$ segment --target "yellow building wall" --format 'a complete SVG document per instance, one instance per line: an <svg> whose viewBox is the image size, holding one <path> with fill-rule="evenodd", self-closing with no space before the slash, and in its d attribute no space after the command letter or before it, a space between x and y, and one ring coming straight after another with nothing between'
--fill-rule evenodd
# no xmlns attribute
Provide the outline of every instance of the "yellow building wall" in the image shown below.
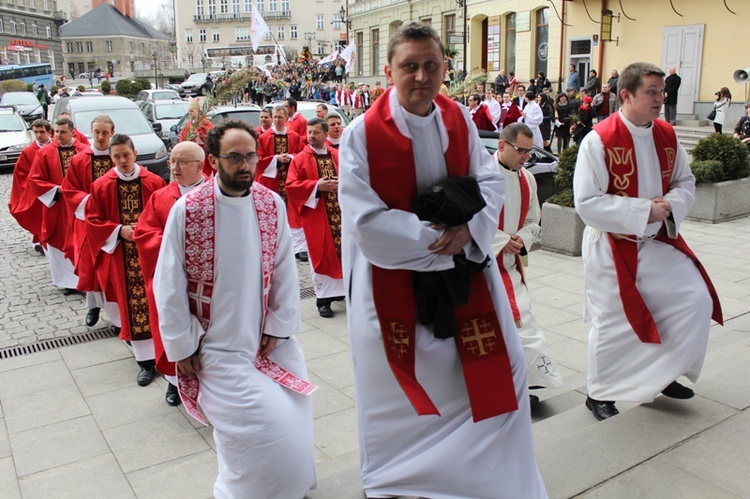
<svg viewBox="0 0 750 499"><path fill-rule="evenodd" d="M612 29L612 38L619 38L619 46L612 42L599 42L604 44L603 58L599 54L599 47L595 47L592 63L594 69L601 68L600 79L607 80L612 69L620 70L632 62L645 61L661 66L663 42L663 28L671 26L705 25L697 101L713 101L715 92L722 87L728 87L736 103L744 100L745 86L734 82L732 75L736 69L750 67L750 56L743 48L742 37L747 31L747 24L750 19L750 1L729 1L728 6L737 13L732 15L720 1L710 2L706 0L682 0L674 3L677 10L683 17L674 12L667 1L659 2L652 0L627 0L622 2L626 14L637 21L629 20L623 17L618 0L587 0L586 4L591 15L598 21L602 8L611 9L615 15L621 14L619 24L615 18ZM590 20L580 0L567 3L568 16L567 21L571 26L566 28L566 38L598 35L600 26ZM552 0L559 4L561 0Z"/></svg>

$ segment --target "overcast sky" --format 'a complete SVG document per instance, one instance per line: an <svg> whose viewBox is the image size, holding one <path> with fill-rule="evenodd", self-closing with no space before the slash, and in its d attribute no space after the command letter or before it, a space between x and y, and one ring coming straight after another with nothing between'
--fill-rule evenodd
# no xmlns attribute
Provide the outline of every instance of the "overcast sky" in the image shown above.
<svg viewBox="0 0 750 499"><path fill-rule="evenodd" d="M159 8L161 4L171 2L171 0L135 0L135 5L136 11L150 17L155 15Z"/></svg>

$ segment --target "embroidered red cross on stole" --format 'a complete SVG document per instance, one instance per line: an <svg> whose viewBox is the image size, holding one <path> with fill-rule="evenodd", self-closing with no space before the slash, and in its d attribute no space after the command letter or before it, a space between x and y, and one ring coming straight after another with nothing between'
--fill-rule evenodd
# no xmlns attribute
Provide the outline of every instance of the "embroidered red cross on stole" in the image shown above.
<svg viewBox="0 0 750 499"><path fill-rule="evenodd" d="M188 279L188 292L190 312L199 320L204 331L199 343L202 344L211 322L211 307L214 285L215 245L215 206L214 177L186 195L185 244L185 266ZM256 182L252 184L251 192L256 212L261 242L261 259L263 278L263 317L261 332L264 327L273 273L278 234L278 216L275 203L271 190ZM256 356L254 363L255 367L278 383L298 393L309 395L318 387L299 378L272 361ZM181 375L178 369L177 376L179 393L188 413L203 424L208 424L199 410L197 401L200 389L199 377L195 376Z"/></svg>
<svg viewBox="0 0 750 499"><path fill-rule="evenodd" d="M516 326L521 328L522 324L520 310L519 311L511 277L503 263L503 259L504 255L502 251L497 255L496 259L503 283L506 290ZM520 196L520 212L518 224L516 227L516 232L522 228L529 210L531 196L529 183L523 171L518 170L517 174L519 178ZM504 231L505 213L505 202L499 216L499 230ZM524 280L523 266L520 255L515 255L516 265L519 272ZM506 202L507 200L507 191L506 193Z"/></svg>
<svg viewBox="0 0 750 499"><path fill-rule="evenodd" d="M455 339L461 361L473 418L475 422L517 410L518 404L509 357L484 272L473 273L471 291L468 304L454 309L454 315L459 334ZM393 373L418 415L440 415L439 411L416 378L415 365L416 310L411 271L383 269L373 265L372 271L374 303L381 329L386 356ZM373 112L365 113L365 130L370 170L370 185L389 208L410 212L412 201L417 194L416 169L411 141L400 133L390 113L390 89L372 105ZM440 108L450 143L445 154L447 167L446 176L467 175L469 170L468 128L463 113L456 104L446 97L438 95L435 102Z"/></svg>
<svg viewBox="0 0 750 499"><path fill-rule="evenodd" d="M642 342L660 344L660 339L655 322L644 300L635 284L638 264L638 244L620 235L608 234L624 313L635 333ZM609 177L608 194L632 197L639 197L637 164L633 139L619 113L615 113L606 120L596 125L594 129L601 138L605 152L605 163ZM660 165L662 184L662 196L667 193L675 168L677 145L677 139L673 128L663 120L655 119L653 123L653 136ZM713 303L712 319L723 325L721 307L717 294L705 269L679 233L674 240L660 233L655 239L670 245L690 258L696 265L707 287Z"/></svg>

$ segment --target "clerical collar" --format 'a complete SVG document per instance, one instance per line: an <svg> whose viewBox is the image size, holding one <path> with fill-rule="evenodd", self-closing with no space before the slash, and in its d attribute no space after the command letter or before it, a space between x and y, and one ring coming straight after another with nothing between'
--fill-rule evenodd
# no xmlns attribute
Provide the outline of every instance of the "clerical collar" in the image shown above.
<svg viewBox="0 0 750 499"><path fill-rule="evenodd" d="M437 108L434 103L431 103L431 108L429 112L426 116L421 116L411 113L401 106L403 114L407 124L415 126L427 126L434 120Z"/></svg>
<svg viewBox="0 0 750 499"><path fill-rule="evenodd" d="M498 155L497 160L498 162L501 167L511 172L517 173L521 170L519 169L514 169L503 163L500 159Z"/></svg>
<svg viewBox="0 0 750 499"><path fill-rule="evenodd" d="M278 131L274 126L273 128L273 132L277 135L286 135L287 133L287 128L285 127L282 131Z"/></svg>
<svg viewBox="0 0 750 499"><path fill-rule="evenodd" d="M193 184L186 186L182 186L184 185L177 184L180 192L181 197L182 196L186 194L199 185L200 185L205 181L205 177L201 177L201 179L197 182Z"/></svg>
<svg viewBox="0 0 750 499"><path fill-rule="evenodd" d="M60 147L67 148L73 147L75 140L74 138L70 143L66 144L59 143L59 140L58 142L60 146Z"/></svg>
<svg viewBox="0 0 750 499"><path fill-rule="evenodd" d="M107 156L109 155L109 151L107 149L103 150L101 150L97 148L93 145L90 146L90 147L95 156Z"/></svg>
<svg viewBox="0 0 750 499"><path fill-rule="evenodd" d="M318 155L327 155L328 153L327 147L324 145L325 146L321 149L316 148L311 145L310 144L311 149Z"/></svg>
<svg viewBox="0 0 750 499"><path fill-rule="evenodd" d="M116 166L114 169L115 172L120 179L124 181L131 181L138 177L140 173L141 169L140 165L136 164L134 170L129 173L122 173Z"/></svg>
<svg viewBox="0 0 750 499"><path fill-rule="evenodd" d="M42 143L37 140L36 141L38 145L40 148L51 143L52 140L51 139L44 143Z"/></svg>
<svg viewBox="0 0 750 499"><path fill-rule="evenodd" d="M327 140L333 145L338 145L340 142L341 138L335 138L327 137Z"/></svg>

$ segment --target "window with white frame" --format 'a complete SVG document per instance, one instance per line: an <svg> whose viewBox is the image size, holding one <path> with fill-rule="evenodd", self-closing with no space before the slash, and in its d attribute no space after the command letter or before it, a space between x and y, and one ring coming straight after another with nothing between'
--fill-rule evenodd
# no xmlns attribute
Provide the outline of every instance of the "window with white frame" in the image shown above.
<svg viewBox="0 0 750 499"><path fill-rule="evenodd" d="M2 17L0 17L0 33L3 33L4 31L4 26Z"/></svg>
<svg viewBox="0 0 750 499"><path fill-rule="evenodd" d="M266 33L265 38L265 40L272 40L272 32L270 30Z"/></svg>
<svg viewBox="0 0 750 499"><path fill-rule="evenodd" d="M219 42L220 40L220 32L219 28L212 28L212 41L215 42Z"/></svg>
<svg viewBox="0 0 750 499"><path fill-rule="evenodd" d="M298 29L297 25L291 25L290 28L290 38L293 39L297 39L298 37Z"/></svg>
<svg viewBox="0 0 750 499"><path fill-rule="evenodd" d="M251 28L248 26L241 27L235 27L235 37L236 41L245 41L250 40L251 34Z"/></svg>
<svg viewBox="0 0 750 499"><path fill-rule="evenodd" d="M335 13L333 19L333 26L335 30L340 30L342 26L342 21L339 13Z"/></svg>
<svg viewBox="0 0 750 499"><path fill-rule="evenodd" d="M212 18L216 16L216 0L208 0L208 15Z"/></svg>
<svg viewBox="0 0 750 499"><path fill-rule="evenodd" d="M48 11L49 9L48 0L43 0L43 10Z"/></svg>
<svg viewBox="0 0 750 499"><path fill-rule="evenodd" d="M204 7L204 0L196 0L196 12L197 16L201 17L205 14Z"/></svg>
<svg viewBox="0 0 750 499"><path fill-rule="evenodd" d="M250 13L252 10L252 0L245 0L244 3L244 10L246 13Z"/></svg>
<svg viewBox="0 0 750 499"><path fill-rule="evenodd" d="M199 29L199 43L205 43L207 39L206 36L206 29Z"/></svg>
<svg viewBox="0 0 750 499"><path fill-rule="evenodd" d="M39 50L35 50L29 53L29 62L33 64L40 62L39 59Z"/></svg>
<svg viewBox="0 0 750 499"><path fill-rule="evenodd" d="M24 6L25 4L24 0L17 0L17 5L20 6Z"/></svg>
<svg viewBox="0 0 750 499"><path fill-rule="evenodd" d="M269 0L269 11L271 11L272 12L277 10L277 0Z"/></svg>
<svg viewBox="0 0 750 499"><path fill-rule="evenodd" d="M265 8L265 0L256 0L256 5L259 12L264 12Z"/></svg>
<svg viewBox="0 0 750 499"><path fill-rule="evenodd" d="M186 43L193 43L193 30L192 28L188 28L186 29L185 30L185 37Z"/></svg>
<svg viewBox="0 0 750 499"><path fill-rule="evenodd" d="M46 37L47 39L51 39L52 38L52 34L51 25L49 24L47 24L46 29Z"/></svg>
<svg viewBox="0 0 750 499"><path fill-rule="evenodd" d="M281 3L281 10L287 12L291 11L290 10L290 4L289 0L282 0Z"/></svg>
<svg viewBox="0 0 750 499"><path fill-rule="evenodd" d="M93 44L91 41L87 41L86 44L86 52L90 52L89 53L93 52Z"/></svg>
<svg viewBox="0 0 750 499"><path fill-rule="evenodd" d="M38 25L36 22L33 22L32 25L32 34L33 36L38 38L39 34L39 30Z"/></svg>
<svg viewBox="0 0 750 499"><path fill-rule="evenodd" d="M66 42L66 50L68 53L72 53L73 51L73 43L71 42Z"/></svg>
<svg viewBox="0 0 750 499"><path fill-rule="evenodd" d="M113 42L111 41L106 41L105 44L107 53L108 52L112 52L113 50Z"/></svg>
<svg viewBox="0 0 750 499"><path fill-rule="evenodd" d="M316 29L321 30L325 29L325 15L323 14L319 14L316 18Z"/></svg>
<svg viewBox="0 0 750 499"><path fill-rule="evenodd" d="M10 28L11 34L17 34L16 23L15 19L11 17L10 22Z"/></svg>
<svg viewBox="0 0 750 499"><path fill-rule="evenodd" d="M129 53L134 53L134 43L133 41L129 41L128 43Z"/></svg>
<svg viewBox="0 0 750 499"><path fill-rule="evenodd" d="M220 0L220 13L224 14L228 13L228 0Z"/></svg>
<svg viewBox="0 0 750 499"><path fill-rule="evenodd" d="M285 37L285 27L283 26L277 26L277 39L284 39Z"/></svg>
<svg viewBox="0 0 750 499"><path fill-rule="evenodd" d="M55 59L54 52L53 50L49 50L48 53L48 59L51 66L51 69L54 70L55 68Z"/></svg>
<svg viewBox="0 0 750 499"><path fill-rule="evenodd" d="M83 42L76 42L76 52L81 53L83 53Z"/></svg>
<svg viewBox="0 0 750 499"><path fill-rule="evenodd" d="M240 12L240 0L232 0L232 13L235 14L239 14Z"/></svg>
<svg viewBox="0 0 750 499"><path fill-rule="evenodd" d="M27 34L26 29L26 25L25 20L21 20L19 24L19 30L21 35L25 35Z"/></svg>

